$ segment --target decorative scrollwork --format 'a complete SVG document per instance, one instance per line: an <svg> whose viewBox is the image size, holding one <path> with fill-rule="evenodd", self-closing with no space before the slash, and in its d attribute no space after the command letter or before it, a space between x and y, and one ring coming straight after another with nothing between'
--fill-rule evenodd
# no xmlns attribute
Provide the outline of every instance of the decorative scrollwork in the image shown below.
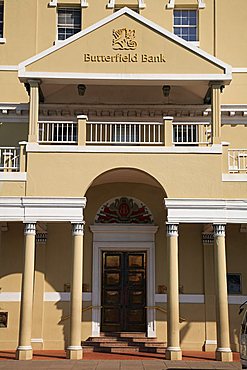
<svg viewBox="0 0 247 370"><path fill-rule="evenodd" d="M103 205L102 205L97 214L95 222L98 223L116 223L139 224L153 224L153 218L151 213L147 207L142 203L136 199L125 197L120 197L109 201Z"/></svg>
<svg viewBox="0 0 247 370"><path fill-rule="evenodd" d="M131 30L126 28L121 28L123 29L113 30L113 35L112 46L114 50L135 50L137 46L137 42L135 40L135 30Z"/></svg>

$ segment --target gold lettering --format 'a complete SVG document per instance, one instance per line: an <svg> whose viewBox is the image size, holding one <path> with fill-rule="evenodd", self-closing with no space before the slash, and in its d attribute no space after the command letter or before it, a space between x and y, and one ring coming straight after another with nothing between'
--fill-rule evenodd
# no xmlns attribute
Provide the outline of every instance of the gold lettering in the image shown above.
<svg viewBox="0 0 247 370"><path fill-rule="evenodd" d="M84 54L84 62L89 62L91 60L90 55L91 54Z"/></svg>
<svg viewBox="0 0 247 370"><path fill-rule="evenodd" d="M142 61L144 63L148 61L148 56L146 54L142 54L141 62Z"/></svg>
<svg viewBox="0 0 247 370"><path fill-rule="evenodd" d="M138 62L138 56L139 55L135 54L131 57L131 62L135 63Z"/></svg>

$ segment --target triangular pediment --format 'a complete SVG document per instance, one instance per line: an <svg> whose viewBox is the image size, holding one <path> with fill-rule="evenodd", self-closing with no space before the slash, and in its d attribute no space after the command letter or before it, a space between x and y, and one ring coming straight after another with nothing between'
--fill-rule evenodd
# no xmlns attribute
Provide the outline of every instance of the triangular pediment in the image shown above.
<svg viewBox="0 0 247 370"><path fill-rule="evenodd" d="M19 65L19 77L23 80L27 78L60 79L106 79L133 79L150 80L154 79L161 80L219 80L226 81L231 79L231 67L212 56L171 33L127 8L123 8L119 11L57 45L27 60Z"/></svg>

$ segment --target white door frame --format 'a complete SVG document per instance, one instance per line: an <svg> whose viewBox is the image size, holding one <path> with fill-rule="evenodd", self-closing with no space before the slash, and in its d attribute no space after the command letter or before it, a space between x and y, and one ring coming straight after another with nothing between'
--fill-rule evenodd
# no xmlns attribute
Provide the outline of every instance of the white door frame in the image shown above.
<svg viewBox="0 0 247 370"><path fill-rule="evenodd" d="M147 293L146 301L147 307L147 337L156 337L155 302L155 234L158 230L158 226L150 225L102 224L90 226L90 229L93 233L93 249L92 294L92 336L96 337L100 336L101 314L101 280L102 258L102 251L146 251L147 255L147 287L146 285Z"/></svg>

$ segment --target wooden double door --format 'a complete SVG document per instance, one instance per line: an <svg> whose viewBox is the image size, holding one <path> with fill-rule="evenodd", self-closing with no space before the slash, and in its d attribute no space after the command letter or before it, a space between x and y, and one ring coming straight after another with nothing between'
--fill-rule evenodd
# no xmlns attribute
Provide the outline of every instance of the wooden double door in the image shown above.
<svg viewBox="0 0 247 370"><path fill-rule="evenodd" d="M101 298L102 306L102 312L101 331L110 332L126 331L129 332L146 332L146 326L146 252L126 252L103 252L102 261L102 294Z"/></svg>

